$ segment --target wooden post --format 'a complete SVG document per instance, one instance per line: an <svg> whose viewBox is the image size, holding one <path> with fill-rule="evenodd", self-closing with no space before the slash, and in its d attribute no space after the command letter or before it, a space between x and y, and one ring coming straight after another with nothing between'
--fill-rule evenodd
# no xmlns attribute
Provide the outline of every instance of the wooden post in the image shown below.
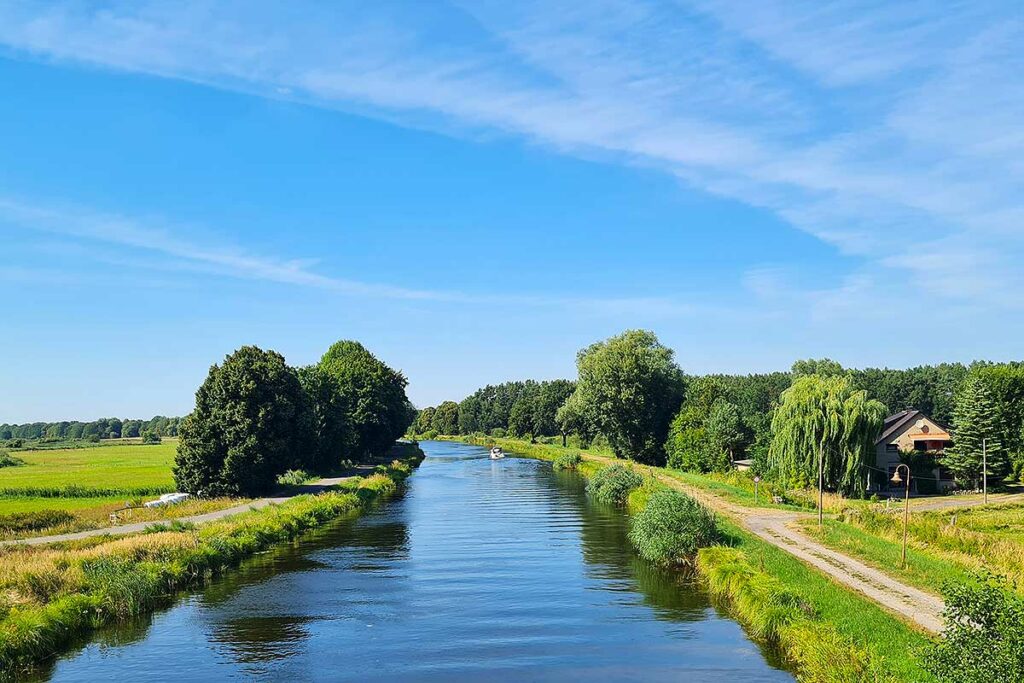
<svg viewBox="0 0 1024 683"><path fill-rule="evenodd" d="M818 512L818 523L819 527L823 525L823 458L824 444L822 443L819 447L819 489Z"/></svg>

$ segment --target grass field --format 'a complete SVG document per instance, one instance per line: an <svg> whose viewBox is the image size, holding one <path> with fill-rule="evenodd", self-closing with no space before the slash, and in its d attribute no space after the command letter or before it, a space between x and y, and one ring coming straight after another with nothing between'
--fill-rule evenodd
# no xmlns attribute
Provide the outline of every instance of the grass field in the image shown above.
<svg viewBox="0 0 1024 683"><path fill-rule="evenodd" d="M165 439L163 443L154 445L120 445L83 448L28 451L16 452L17 456L26 462L23 466L0 468L0 501L13 496L85 498L89 497L122 498L126 495L149 495L173 490L174 484L171 469L177 444L177 440Z"/></svg>
<svg viewBox="0 0 1024 683"><path fill-rule="evenodd" d="M911 512L908 530L908 550L907 567L901 567L902 516L897 509L888 513L869 509L864 509L842 515L839 520L829 520L822 532L812 523L803 525L805 531L825 544L879 568L923 590L938 593L946 581L962 582L979 570L989 570L1008 577L1024 592L1024 505L1002 505L929 512Z"/></svg>

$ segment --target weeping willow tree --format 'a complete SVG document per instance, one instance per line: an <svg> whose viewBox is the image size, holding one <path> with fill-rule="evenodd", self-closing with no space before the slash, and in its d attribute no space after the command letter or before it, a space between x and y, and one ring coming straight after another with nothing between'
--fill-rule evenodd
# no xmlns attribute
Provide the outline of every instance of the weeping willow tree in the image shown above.
<svg viewBox="0 0 1024 683"><path fill-rule="evenodd" d="M769 465L786 485L806 486L817 481L819 454L823 454L823 471L825 488L839 491L846 495L862 495L866 489L868 470L863 466L873 464L874 442L882 427L886 409L881 402L869 398L864 390L855 390L849 377L809 375L796 379L790 388L783 392L772 422L773 436L769 451Z"/></svg>

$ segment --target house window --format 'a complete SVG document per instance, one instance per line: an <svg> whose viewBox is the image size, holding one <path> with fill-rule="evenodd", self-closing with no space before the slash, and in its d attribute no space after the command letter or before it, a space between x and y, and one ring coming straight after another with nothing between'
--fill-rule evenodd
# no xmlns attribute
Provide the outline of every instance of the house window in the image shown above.
<svg viewBox="0 0 1024 683"><path fill-rule="evenodd" d="M893 453L898 453L899 447L898 449L898 444L894 443L891 443L886 445L886 452Z"/></svg>

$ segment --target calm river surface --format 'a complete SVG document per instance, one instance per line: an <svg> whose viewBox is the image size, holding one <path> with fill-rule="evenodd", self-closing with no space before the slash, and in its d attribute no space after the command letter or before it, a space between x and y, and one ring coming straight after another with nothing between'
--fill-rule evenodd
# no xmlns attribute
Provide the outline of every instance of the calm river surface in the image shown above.
<svg viewBox="0 0 1024 683"><path fill-rule="evenodd" d="M203 590L188 594L144 621L102 631L76 651L53 663L42 675L56 681L138 680L208 681L228 679L317 680L604 680L791 681L734 623L715 611L703 594L638 559L628 544L624 514L588 503L578 476L553 472L548 463L516 458L490 462L483 448L454 443L423 442L427 458L410 481L407 493L359 519L337 523L285 548L261 556Z"/></svg>

